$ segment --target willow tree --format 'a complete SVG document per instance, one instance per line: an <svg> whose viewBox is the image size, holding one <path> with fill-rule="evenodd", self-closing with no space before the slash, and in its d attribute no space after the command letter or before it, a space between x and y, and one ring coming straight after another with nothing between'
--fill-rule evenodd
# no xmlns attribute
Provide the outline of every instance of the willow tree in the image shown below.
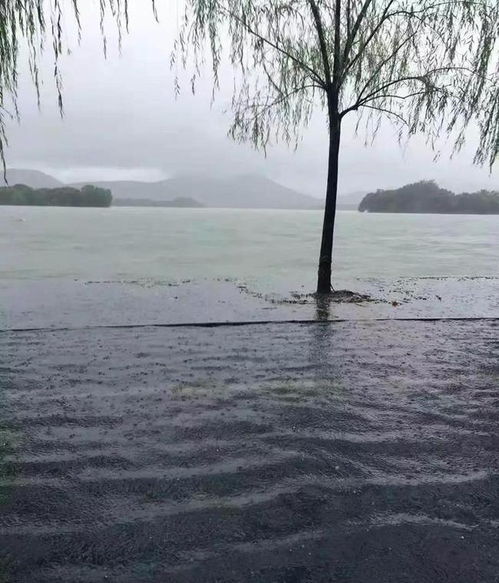
<svg viewBox="0 0 499 583"><path fill-rule="evenodd" d="M331 289L331 272L338 183L338 168L342 122L347 115L356 113L363 127L374 137L384 117L398 126L400 136L423 133L432 144L442 136L450 139L454 148L459 149L464 143L465 131L470 124L478 128L475 162L493 164L498 152L499 136L498 44L499 32L499 3L495 0L186 0L186 10L174 57L195 65L194 84L207 49L210 53L216 88L219 84L219 71L227 56L234 68L233 121L229 134L238 141L251 141L258 149L280 139L297 144L302 129L308 123L315 108L322 107L326 111L329 134L329 151L325 207L319 263L317 292L328 293Z"/></svg>
<svg viewBox="0 0 499 583"><path fill-rule="evenodd" d="M67 49L64 42L68 31L74 32L79 40L81 35L81 27L79 5L80 0L0 0L0 156L5 170L4 148L7 141L5 130L5 118L19 118L18 104L18 73L24 59L27 63L39 102L39 59L44 50L51 50L53 57L53 73L58 95L58 105L62 115L63 110L62 93L62 81L59 63L61 57ZM116 24L121 39L121 31L128 26L128 0L98 0L98 17L103 40L104 53L106 49L105 21L108 15ZM154 0L150 0L154 11Z"/></svg>

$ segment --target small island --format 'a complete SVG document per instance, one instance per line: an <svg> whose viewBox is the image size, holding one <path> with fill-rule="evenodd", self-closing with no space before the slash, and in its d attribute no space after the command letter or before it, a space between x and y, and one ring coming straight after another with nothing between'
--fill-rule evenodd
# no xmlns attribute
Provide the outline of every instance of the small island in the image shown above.
<svg viewBox="0 0 499 583"><path fill-rule="evenodd" d="M406 185L400 188L391 190L378 190L365 196L358 207L359 212L384 213L423 213L446 214L478 214L482 215L499 214L499 192L483 190L477 192L457 194L439 187L434 181L423 181Z"/></svg>
<svg viewBox="0 0 499 583"><path fill-rule="evenodd" d="M45 188L35 189L23 184L17 184L11 187L0 187L0 205L47 206L78 207L110 207L112 202L112 194L110 190L96 187L91 185L85 185L80 189L72 187L66 186L54 188Z"/></svg>

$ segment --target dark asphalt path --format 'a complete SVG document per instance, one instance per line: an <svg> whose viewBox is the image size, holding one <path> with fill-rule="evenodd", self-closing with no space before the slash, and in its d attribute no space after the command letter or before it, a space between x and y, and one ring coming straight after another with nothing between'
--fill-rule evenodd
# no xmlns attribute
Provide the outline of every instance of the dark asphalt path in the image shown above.
<svg viewBox="0 0 499 583"><path fill-rule="evenodd" d="M11 583L144 582L210 582L493 583L499 582L499 321L451 322L403 322L392 321L269 325L212 328L110 329L0 334L0 442L0 573Z"/></svg>

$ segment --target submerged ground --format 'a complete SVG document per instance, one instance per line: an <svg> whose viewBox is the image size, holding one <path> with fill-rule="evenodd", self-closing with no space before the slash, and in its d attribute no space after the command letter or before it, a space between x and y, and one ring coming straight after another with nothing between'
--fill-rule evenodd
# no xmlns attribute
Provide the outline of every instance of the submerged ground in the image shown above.
<svg viewBox="0 0 499 583"><path fill-rule="evenodd" d="M2 418L0 504L0 571L6 581L35 583L102 582L309 582L402 583L407 582L498 583L499 564L499 320L455 322L335 322L254 324L241 326L66 330L0 333Z"/></svg>

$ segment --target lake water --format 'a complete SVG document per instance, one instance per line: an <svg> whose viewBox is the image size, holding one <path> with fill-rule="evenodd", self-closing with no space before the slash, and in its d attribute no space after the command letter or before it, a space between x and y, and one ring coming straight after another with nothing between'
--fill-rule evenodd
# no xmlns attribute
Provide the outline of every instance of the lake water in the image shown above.
<svg viewBox="0 0 499 583"><path fill-rule="evenodd" d="M167 282L235 279L258 291L304 289L314 288L322 215L319 211L206 209L128 208L94 209L24 207L0 207L0 276L2 280L29 281L51 278L92 281L120 281ZM499 216L369 214L345 211L338 213L334 268L337 280L343 284L358 278L387 278L433 276L499 276Z"/></svg>

